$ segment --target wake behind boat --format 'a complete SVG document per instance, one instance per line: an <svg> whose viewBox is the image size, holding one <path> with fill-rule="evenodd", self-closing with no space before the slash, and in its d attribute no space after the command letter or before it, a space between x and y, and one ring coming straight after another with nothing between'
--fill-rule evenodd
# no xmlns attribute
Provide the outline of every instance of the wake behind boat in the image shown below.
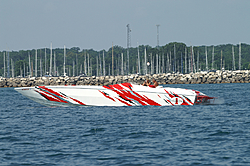
<svg viewBox="0 0 250 166"><path fill-rule="evenodd" d="M15 88L15 90L34 101L44 105L51 106L83 105L88 106L144 106L148 105L157 106L163 106L186 105L205 104L209 104L213 103L215 99L214 97L210 97L198 91L185 89L177 88L164 87L160 86L153 88L147 86L137 85L129 83L123 83L119 84L102 86L91 86L87 85L77 86L41 86L29 87Z"/></svg>

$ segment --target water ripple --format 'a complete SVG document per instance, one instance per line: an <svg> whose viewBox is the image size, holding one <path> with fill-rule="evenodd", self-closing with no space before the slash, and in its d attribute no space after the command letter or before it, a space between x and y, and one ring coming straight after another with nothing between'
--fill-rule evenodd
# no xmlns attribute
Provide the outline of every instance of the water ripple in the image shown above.
<svg viewBox="0 0 250 166"><path fill-rule="evenodd" d="M187 88L199 90L206 94L222 98L224 102L218 105L197 106L163 107L68 107L44 107L20 95L11 88L4 88L0 89L0 160L1 165L250 165L250 146L249 142L250 138L250 104L248 100L248 95L250 91L250 84L211 84L207 85L169 85L173 87Z"/></svg>

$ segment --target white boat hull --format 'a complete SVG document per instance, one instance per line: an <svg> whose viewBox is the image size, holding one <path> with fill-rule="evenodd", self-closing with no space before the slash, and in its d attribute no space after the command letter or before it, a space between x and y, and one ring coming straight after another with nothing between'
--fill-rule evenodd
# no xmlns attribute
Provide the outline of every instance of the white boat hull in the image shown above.
<svg viewBox="0 0 250 166"><path fill-rule="evenodd" d="M205 95L197 91L185 89L177 88L161 88L163 87L152 88L140 85L136 85L128 83L121 83L123 84L118 84L106 86L41 86L31 87L15 88L15 90L27 97L41 104L49 106L63 106L74 105L97 106L142 106L146 105L161 106L188 105L193 105L197 102L197 98L199 95L199 93L203 96Z"/></svg>

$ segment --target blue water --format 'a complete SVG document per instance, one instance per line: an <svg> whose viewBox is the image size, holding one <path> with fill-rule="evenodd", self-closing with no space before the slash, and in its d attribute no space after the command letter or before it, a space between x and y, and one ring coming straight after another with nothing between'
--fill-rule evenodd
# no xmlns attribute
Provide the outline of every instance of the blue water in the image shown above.
<svg viewBox="0 0 250 166"><path fill-rule="evenodd" d="M0 165L112 165L250 165L250 104L249 100L250 88L250 84L203 84L201 85L168 85L172 87L178 87L199 90L207 95L219 97L222 104L215 105L197 106L154 107L150 106L144 107L46 107L36 103L24 97L12 88L0 88Z"/></svg>

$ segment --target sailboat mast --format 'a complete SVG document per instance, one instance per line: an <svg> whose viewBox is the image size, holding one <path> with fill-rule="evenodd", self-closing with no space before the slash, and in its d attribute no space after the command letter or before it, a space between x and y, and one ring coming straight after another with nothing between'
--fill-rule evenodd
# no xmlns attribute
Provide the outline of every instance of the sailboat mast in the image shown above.
<svg viewBox="0 0 250 166"><path fill-rule="evenodd" d="M121 75L124 75L124 71L123 60L123 53L121 53Z"/></svg>
<svg viewBox="0 0 250 166"><path fill-rule="evenodd" d="M29 74L31 77L31 66L30 57L30 53L28 54L29 56L29 68L30 72Z"/></svg>
<svg viewBox="0 0 250 166"><path fill-rule="evenodd" d="M52 75L52 44L51 42L50 53L50 73L48 74Z"/></svg>
<svg viewBox="0 0 250 166"><path fill-rule="evenodd" d="M109 77L110 75L110 62L109 64Z"/></svg>
<svg viewBox="0 0 250 166"><path fill-rule="evenodd" d="M114 77L114 61L113 48L113 41L112 43L112 74Z"/></svg>
<svg viewBox="0 0 250 166"><path fill-rule="evenodd" d="M156 54L156 74L158 74L158 54Z"/></svg>
<svg viewBox="0 0 250 166"><path fill-rule="evenodd" d="M190 61L191 63L191 72L193 72L193 63L192 50L192 45L190 48L191 53L190 51L191 55Z"/></svg>
<svg viewBox="0 0 250 166"><path fill-rule="evenodd" d="M42 77L42 61L41 52L41 48L40 50L40 77Z"/></svg>
<svg viewBox="0 0 250 166"><path fill-rule="evenodd" d="M193 47L192 46L193 59L193 65L194 73L196 73L195 60Z"/></svg>
<svg viewBox="0 0 250 166"><path fill-rule="evenodd" d="M185 73L187 73L187 48L185 46Z"/></svg>
<svg viewBox="0 0 250 166"><path fill-rule="evenodd" d="M87 59L86 55L87 57L86 52L85 50L85 54L84 67L84 71L87 76Z"/></svg>
<svg viewBox="0 0 250 166"><path fill-rule="evenodd" d="M36 48L35 59L35 77L37 77L37 50Z"/></svg>
<svg viewBox="0 0 250 166"><path fill-rule="evenodd" d="M159 70L158 68L158 73L162 72L160 71L161 61L161 57L159 53L158 57L159 56L158 66Z"/></svg>
<svg viewBox="0 0 250 166"><path fill-rule="evenodd" d="M147 63L146 65L147 61L146 52L146 47L144 52L145 60L144 64L145 70L145 74L147 74Z"/></svg>
<svg viewBox="0 0 250 166"><path fill-rule="evenodd" d="M6 71L5 60L6 62L5 57L5 51L4 54L4 79L6 75L5 76L6 72L5 69Z"/></svg>
<svg viewBox="0 0 250 166"><path fill-rule="evenodd" d="M222 49L221 51L221 71L222 69Z"/></svg>
<svg viewBox="0 0 250 166"><path fill-rule="evenodd" d="M137 51L138 49L138 73L142 73L140 71L140 60L139 49L139 45ZM137 44L138 46L138 43Z"/></svg>
<svg viewBox="0 0 250 166"><path fill-rule="evenodd" d="M20 76L22 76L22 72L21 65L20 66Z"/></svg>
<svg viewBox="0 0 250 166"><path fill-rule="evenodd" d="M151 73L152 75L154 73L153 66L154 68L153 59L152 53L150 54L151 60Z"/></svg>
<svg viewBox="0 0 250 166"><path fill-rule="evenodd" d="M197 56L197 72L199 72L199 51L198 49Z"/></svg>
<svg viewBox="0 0 250 166"><path fill-rule="evenodd" d="M213 45L212 56L212 69L214 69L214 47Z"/></svg>
<svg viewBox="0 0 250 166"><path fill-rule="evenodd" d="M63 71L64 72L63 75L66 76L65 67L65 63L66 51L65 44L64 46L64 58Z"/></svg>
<svg viewBox="0 0 250 166"><path fill-rule="evenodd" d="M90 71L90 67L89 54L88 55L88 71L87 72L89 77Z"/></svg>
<svg viewBox="0 0 250 166"><path fill-rule="evenodd" d="M174 43L174 72L176 72L176 48Z"/></svg>
<svg viewBox="0 0 250 166"><path fill-rule="evenodd" d="M56 54L54 50L54 75L57 76L56 65Z"/></svg>
<svg viewBox="0 0 250 166"><path fill-rule="evenodd" d="M45 76L47 73L47 69L46 66L47 68L46 63L47 63L46 56L46 47L45 49ZM28 72L28 71L27 70L27 72Z"/></svg>
<svg viewBox="0 0 250 166"><path fill-rule="evenodd" d="M76 52L76 76L80 75L79 74L78 67L78 57Z"/></svg>
<svg viewBox="0 0 250 166"><path fill-rule="evenodd" d="M25 62L23 62L24 72L24 78L25 76Z"/></svg>
<svg viewBox="0 0 250 166"><path fill-rule="evenodd" d="M99 53L99 58L100 70L100 75L102 75L102 71L101 60L100 51Z"/></svg>
<svg viewBox="0 0 250 166"><path fill-rule="evenodd" d="M181 54L181 73L183 73L183 64L182 51Z"/></svg>
<svg viewBox="0 0 250 166"><path fill-rule="evenodd" d="M80 66L80 74L82 74L82 63Z"/></svg>
<svg viewBox="0 0 250 166"><path fill-rule="evenodd" d="M239 70L241 70L241 43L239 43Z"/></svg>
<svg viewBox="0 0 250 166"><path fill-rule="evenodd" d="M163 52L162 59L162 73L164 73L164 66L165 68L164 61L164 54Z"/></svg>
<svg viewBox="0 0 250 166"><path fill-rule="evenodd" d="M206 59L206 71L208 71L208 64L207 51L207 47L205 47L205 51Z"/></svg>
<svg viewBox="0 0 250 166"><path fill-rule="evenodd" d="M11 68L12 74L12 78L14 78L14 65L12 57L11 60Z"/></svg>
<svg viewBox="0 0 250 166"><path fill-rule="evenodd" d="M75 76L75 61L73 59L73 75L71 76Z"/></svg>
<svg viewBox="0 0 250 166"><path fill-rule="evenodd" d="M99 74L98 67L99 67L98 64L98 56L96 56L96 76L99 76L98 72Z"/></svg>
<svg viewBox="0 0 250 166"><path fill-rule="evenodd" d="M103 51L103 73L104 77L106 74L105 67L105 63L104 50Z"/></svg>
<svg viewBox="0 0 250 166"><path fill-rule="evenodd" d="M233 70L235 70L235 63L234 50L234 46L232 44L232 51L233 61L232 62Z"/></svg>
<svg viewBox="0 0 250 166"><path fill-rule="evenodd" d="M169 55L170 61L169 66L170 64L169 68L169 72L170 71L172 70L173 72L172 68L172 64L171 51L170 52L170 57Z"/></svg>

